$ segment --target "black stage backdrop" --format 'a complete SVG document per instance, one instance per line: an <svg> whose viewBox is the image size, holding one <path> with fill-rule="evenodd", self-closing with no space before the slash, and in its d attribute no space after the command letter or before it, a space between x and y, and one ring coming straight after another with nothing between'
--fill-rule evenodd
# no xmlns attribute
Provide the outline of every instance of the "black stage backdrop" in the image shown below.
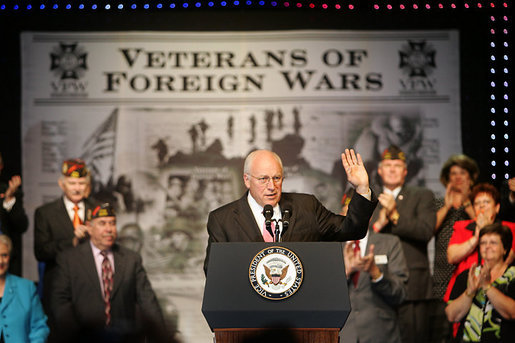
<svg viewBox="0 0 515 343"><path fill-rule="evenodd" d="M365 10L356 12L285 9L218 9L202 10L196 9L155 12L129 11L72 12L44 13L39 12L1 13L0 18L0 94L1 106L0 115L0 149L4 156L5 166L2 179L21 173L21 87L20 32L25 31L89 31L257 31L293 29L298 30L441 30L451 29L459 31L461 120L461 132L463 152L477 160L482 172L480 177L481 181L491 181L491 138L489 93L490 33L490 10L417 11L393 12ZM178 315L173 303L166 303L162 305L174 320ZM443 157L460 151L441 152ZM186 319L186 314L181 313L181 320ZM195 331L198 327L192 326L190 330Z"/></svg>

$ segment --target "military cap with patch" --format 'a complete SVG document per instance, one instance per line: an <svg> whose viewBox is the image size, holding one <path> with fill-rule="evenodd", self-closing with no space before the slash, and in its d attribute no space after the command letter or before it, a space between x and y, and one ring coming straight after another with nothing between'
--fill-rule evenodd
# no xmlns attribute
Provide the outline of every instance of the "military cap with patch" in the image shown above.
<svg viewBox="0 0 515 343"><path fill-rule="evenodd" d="M391 145L383 151L382 156L382 160L401 160L405 162L406 161L406 157L404 153L400 148L395 145Z"/></svg>
<svg viewBox="0 0 515 343"><path fill-rule="evenodd" d="M83 160L79 159L70 159L64 161L62 167L62 173L64 176L76 178L85 177L89 174L89 170L86 166L86 164Z"/></svg>
<svg viewBox="0 0 515 343"><path fill-rule="evenodd" d="M96 206L91 210L90 208L88 211L88 216L87 214L88 221L98 218L105 217L116 217L115 212L113 207L108 203L103 203L103 204Z"/></svg>

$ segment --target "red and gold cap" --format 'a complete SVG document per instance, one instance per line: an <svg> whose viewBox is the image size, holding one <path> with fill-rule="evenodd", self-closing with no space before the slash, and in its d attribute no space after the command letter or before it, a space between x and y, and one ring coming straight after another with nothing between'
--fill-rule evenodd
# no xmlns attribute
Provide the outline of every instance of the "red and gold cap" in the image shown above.
<svg viewBox="0 0 515 343"><path fill-rule="evenodd" d="M397 159L401 160L405 162L406 161L406 157L403 151L398 147L394 145L391 145L383 151L382 156L382 160L397 160Z"/></svg>
<svg viewBox="0 0 515 343"><path fill-rule="evenodd" d="M88 221L98 218L105 217L115 217L116 215L113 207L108 203L104 203L95 207L91 210L91 209L88 210L87 217Z"/></svg>
<svg viewBox="0 0 515 343"><path fill-rule="evenodd" d="M62 165L62 174L67 177L71 177L76 178L85 177L89 174L89 170L86 166L86 164L83 160L79 159L71 159L64 161Z"/></svg>

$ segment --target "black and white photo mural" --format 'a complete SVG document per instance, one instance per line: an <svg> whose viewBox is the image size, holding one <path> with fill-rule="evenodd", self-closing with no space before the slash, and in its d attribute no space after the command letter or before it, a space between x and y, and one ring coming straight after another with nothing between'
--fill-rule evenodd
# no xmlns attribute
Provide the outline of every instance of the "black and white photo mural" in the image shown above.
<svg viewBox="0 0 515 343"><path fill-rule="evenodd" d="M78 157L85 159L92 172L92 197L112 203L116 208L120 242L140 252L145 266L171 327L177 327L185 342L208 342L212 340L210 331L200 311L205 278L202 268L207 240L206 224L208 212L241 196L245 191L242 177L243 159L253 149L271 149L282 157L285 170L284 191L314 193L330 210L339 211L341 198L347 186L340 158L342 148L353 147L362 154L373 182L380 154L389 144L396 144L407 153L410 183L442 191L438 178L441 162L452 152L461 152L459 52L459 38L456 30L420 31L293 31L239 32L25 32L21 35L22 58L22 138L24 191L31 196L24 201L29 218L37 206L60 195L57 181L63 159ZM37 280L37 270L33 258L24 258L26 275ZM32 234L24 235L27 256L32 256Z"/></svg>

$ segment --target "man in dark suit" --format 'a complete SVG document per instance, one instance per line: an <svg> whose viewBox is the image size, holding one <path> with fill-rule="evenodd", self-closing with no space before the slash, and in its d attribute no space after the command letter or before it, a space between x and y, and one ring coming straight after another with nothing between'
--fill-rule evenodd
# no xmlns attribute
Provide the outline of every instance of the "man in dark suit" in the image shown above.
<svg viewBox="0 0 515 343"><path fill-rule="evenodd" d="M43 280L43 305L52 324L48 306L48 298L55 272L55 258L58 253L68 248L76 247L80 241L86 239L87 233L86 227L83 223L86 215L86 211L92 207L91 203L87 198L90 181L90 175L85 163L79 159L63 161L62 175L58 183L63 192L63 196L36 209L34 223L34 250L36 258L39 262L44 262L45 266Z"/></svg>
<svg viewBox="0 0 515 343"><path fill-rule="evenodd" d="M8 182L8 184L0 183L0 233L6 234L11 240L13 244L13 249L11 255L9 270L10 273L20 276L22 275L22 234L26 232L28 227L28 220L23 205L23 194L19 188L21 185L21 177L15 174ZM2 156L0 152L0 175L4 166Z"/></svg>
<svg viewBox="0 0 515 343"><path fill-rule="evenodd" d="M369 187L368 175L360 155L351 150L346 149L342 156L342 163L346 172L348 181L355 187L357 193L349 204L349 210L346 217L328 211L313 195L292 193L282 193L283 169L280 157L271 151L263 150L257 150L249 154L245 161L243 179L248 191L242 198L212 211L209 215L207 226L209 237L204 270L207 271L210 244L214 242L254 242L273 241L274 237L265 230L265 219L263 211L265 204L273 207L273 219L277 222L279 233L278 241L293 242L328 241L341 241L359 239L365 236L369 220L377 202ZM288 228L284 232L281 220L286 209L291 215Z"/></svg>
<svg viewBox="0 0 515 343"><path fill-rule="evenodd" d="M501 220L515 222L515 176L509 179L504 181L501 186L501 197L499 217Z"/></svg>
<svg viewBox="0 0 515 343"><path fill-rule="evenodd" d="M115 243L117 235L116 218L113 208L107 202L89 211L87 229L90 238L75 248L66 250L57 255L57 270L51 293L51 307L56 323L56 335L59 342L140 342L150 338L154 341L171 342L166 336L163 316L156 297L142 265L142 260L139 254Z"/></svg>
<svg viewBox="0 0 515 343"><path fill-rule="evenodd" d="M396 146L389 146L383 153L378 169L383 184L382 191L378 196L379 204L372 217L370 228L377 232L394 234L400 238L409 270L409 276L406 301L399 307L399 314L402 342L407 343L423 340L428 337L428 308L432 289L427 249L427 245L433 234L436 220L436 214L433 194L430 190L418 187L404 186L407 171L405 154Z"/></svg>

